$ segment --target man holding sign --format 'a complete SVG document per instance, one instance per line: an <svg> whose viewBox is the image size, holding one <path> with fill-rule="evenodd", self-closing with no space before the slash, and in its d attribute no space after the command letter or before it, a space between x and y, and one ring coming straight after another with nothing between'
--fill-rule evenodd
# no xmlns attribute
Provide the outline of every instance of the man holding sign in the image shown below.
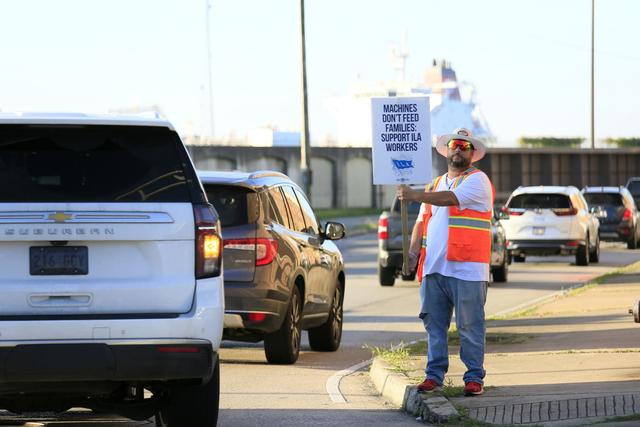
<svg viewBox="0 0 640 427"><path fill-rule="evenodd" d="M422 302L420 316L423 320L428 338L426 380L417 387L420 392L431 392L441 389L448 366L448 332L454 307L457 327L460 337L460 356L467 369L463 378L465 383L464 392L466 396L483 394L485 330L485 316L484 309L489 278L489 265L491 254L491 223L493 199L493 188L489 178L471 164L484 157L486 149L481 141L473 137L471 131L460 127L453 134L437 137L436 150L448 159L448 171L428 185L424 192L413 190L404 185L398 189L399 200L422 202L422 206L412 234L409 258L414 267L418 262L418 277L422 280L420 291Z"/></svg>

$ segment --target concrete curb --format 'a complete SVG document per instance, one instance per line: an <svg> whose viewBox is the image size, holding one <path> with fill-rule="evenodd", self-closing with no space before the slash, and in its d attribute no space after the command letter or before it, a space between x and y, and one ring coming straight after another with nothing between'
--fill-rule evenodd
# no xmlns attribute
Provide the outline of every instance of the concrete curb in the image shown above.
<svg viewBox="0 0 640 427"><path fill-rule="evenodd" d="M446 423L457 419L461 416L455 408L446 397L442 396L427 395L418 393L416 388L405 374L393 371L392 367L381 358L375 357L370 369L370 376L378 392L393 404L408 413L416 417L420 417L423 422L438 423Z"/></svg>

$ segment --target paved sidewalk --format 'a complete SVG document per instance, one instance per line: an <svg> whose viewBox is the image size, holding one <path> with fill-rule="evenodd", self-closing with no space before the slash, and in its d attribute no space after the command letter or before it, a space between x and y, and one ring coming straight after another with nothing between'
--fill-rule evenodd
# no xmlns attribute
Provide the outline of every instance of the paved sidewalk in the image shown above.
<svg viewBox="0 0 640 427"><path fill-rule="evenodd" d="M634 301L640 298L640 263L622 275L608 278L599 286L588 288L576 294L560 298L547 303L523 317L506 320L496 320L488 323L488 339L485 367L487 371L485 395L477 397L449 397L450 402L476 420L496 425L535 424L549 426L585 425L624 416L636 416L633 420L609 425L640 425L640 324L636 324L628 311ZM462 378L465 368L457 355L459 347L450 347L451 363L445 383L450 386L463 386ZM411 358L408 376L414 383L421 381L424 375L425 356ZM496 344L500 337L511 343Z"/></svg>

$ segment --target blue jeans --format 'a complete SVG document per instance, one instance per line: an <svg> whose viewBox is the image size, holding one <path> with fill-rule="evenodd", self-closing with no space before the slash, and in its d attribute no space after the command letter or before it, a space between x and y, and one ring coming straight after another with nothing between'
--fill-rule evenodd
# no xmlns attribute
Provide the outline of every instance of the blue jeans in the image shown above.
<svg viewBox="0 0 640 427"><path fill-rule="evenodd" d="M460 357L467 369L463 377L464 382L474 381L482 384L485 376L484 364L485 336L486 329L485 320L484 305L486 301L488 283L481 281L466 281L434 273L424 277L420 290L422 303L420 316L423 320L427 332L428 342L426 377L442 385L449 366L448 353L448 331L452 317L453 309L455 308L457 328L460 336Z"/></svg>

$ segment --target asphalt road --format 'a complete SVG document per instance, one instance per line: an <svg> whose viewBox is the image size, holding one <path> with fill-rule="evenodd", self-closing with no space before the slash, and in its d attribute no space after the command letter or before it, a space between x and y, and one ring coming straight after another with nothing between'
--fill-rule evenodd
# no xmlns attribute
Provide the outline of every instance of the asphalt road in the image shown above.
<svg viewBox="0 0 640 427"><path fill-rule="evenodd" d="M339 389L347 403L334 403L327 391L327 381L338 372L371 358L371 347L391 345L423 338L424 331L417 317L419 302L417 283L398 280L394 287L379 287L376 274L377 243L375 233L351 238L339 242L347 267L344 334L341 347L336 353L319 353L310 351L305 333L299 361L293 366L276 366L267 364L261 344L224 342L221 352L221 392L219 425L224 427L259 426L314 426L355 425L384 426L391 424L401 426L416 426L412 418L393 409L375 394L368 380L368 375L362 371L343 377L339 384ZM640 260L640 250L628 251L623 244L603 244L600 263L584 267L576 266L573 257L529 258L526 263L511 264L508 283L491 284L486 307L487 315L492 315L578 284L619 267ZM135 423L112 417L92 418L75 414L73 419L31 419L32 423L24 424L24 420L4 418L0 425L48 425L81 427L103 425L134 426L153 425L152 421Z"/></svg>

